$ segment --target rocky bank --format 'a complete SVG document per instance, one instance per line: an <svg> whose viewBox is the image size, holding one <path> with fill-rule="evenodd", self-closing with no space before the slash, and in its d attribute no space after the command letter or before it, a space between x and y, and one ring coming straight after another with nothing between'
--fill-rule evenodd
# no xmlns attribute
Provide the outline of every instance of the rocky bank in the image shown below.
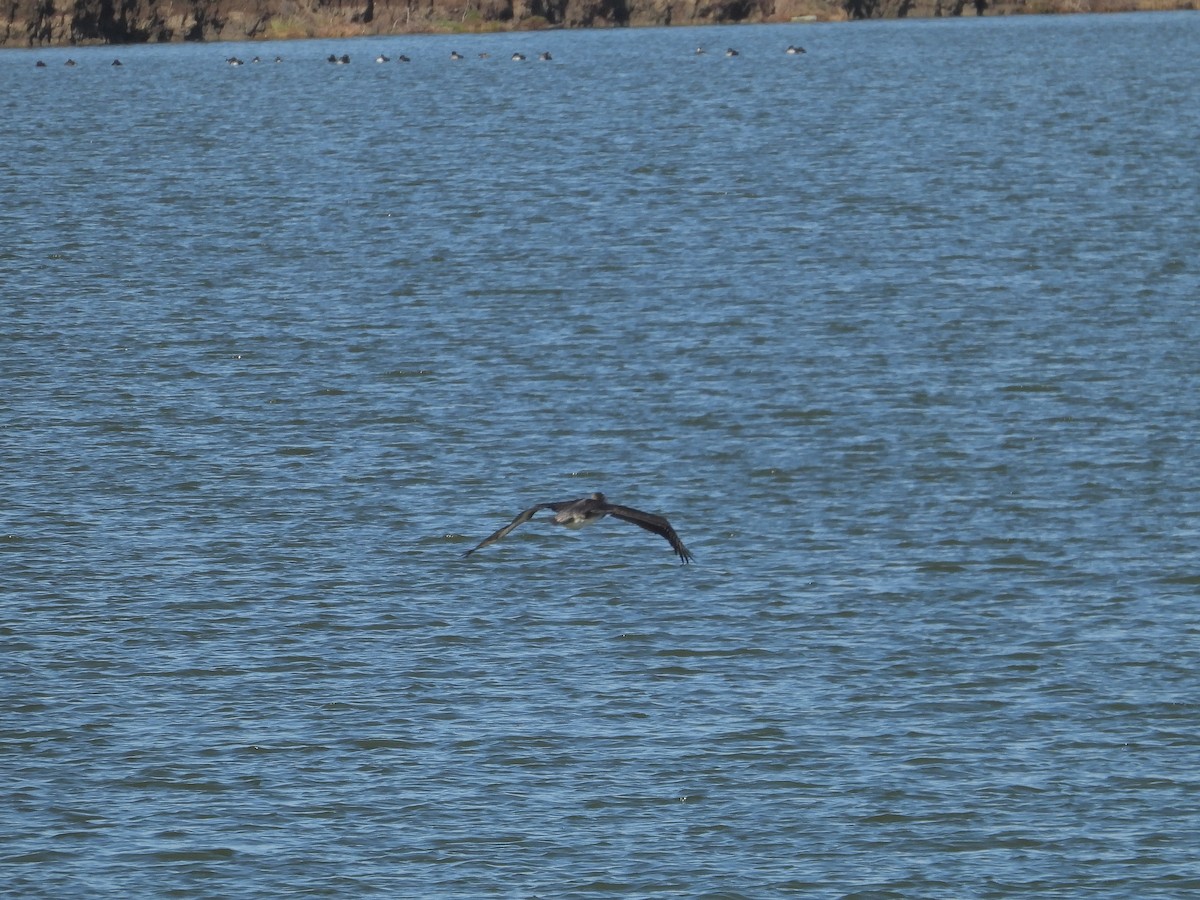
<svg viewBox="0 0 1200 900"><path fill-rule="evenodd" d="M2 0L0 7L0 46L21 47L86 44L304 38L428 32L460 32L549 28L649 26L972 15L996 15L1047 12L1096 12L1144 9L1191 9L1194 0Z"/></svg>

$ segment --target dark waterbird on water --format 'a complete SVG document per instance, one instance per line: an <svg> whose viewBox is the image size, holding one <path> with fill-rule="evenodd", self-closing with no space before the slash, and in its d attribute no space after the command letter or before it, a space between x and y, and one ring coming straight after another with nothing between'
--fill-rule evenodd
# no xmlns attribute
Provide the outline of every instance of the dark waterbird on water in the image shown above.
<svg viewBox="0 0 1200 900"><path fill-rule="evenodd" d="M537 504L527 509L514 518L509 524L501 528L464 553L463 557L503 538L520 525L532 519L537 512L547 508L555 513L552 522L575 528L608 516L627 521L665 538L684 565L694 559L666 518L625 506L609 503L602 493L596 492L587 497L573 500Z"/></svg>

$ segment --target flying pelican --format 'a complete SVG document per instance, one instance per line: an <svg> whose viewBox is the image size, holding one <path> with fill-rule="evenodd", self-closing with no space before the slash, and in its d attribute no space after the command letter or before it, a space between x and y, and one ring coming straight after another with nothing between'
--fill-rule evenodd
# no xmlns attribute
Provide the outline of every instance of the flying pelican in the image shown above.
<svg viewBox="0 0 1200 900"><path fill-rule="evenodd" d="M537 512L547 508L554 512L553 522L569 527L577 528L610 515L615 518L630 522L665 538L684 565L694 559L666 518L625 506L609 503L602 493L596 492L587 497L574 500L537 504L520 513L507 525L501 528L464 553L463 557L503 538L520 525L531 520Z"/></svg>

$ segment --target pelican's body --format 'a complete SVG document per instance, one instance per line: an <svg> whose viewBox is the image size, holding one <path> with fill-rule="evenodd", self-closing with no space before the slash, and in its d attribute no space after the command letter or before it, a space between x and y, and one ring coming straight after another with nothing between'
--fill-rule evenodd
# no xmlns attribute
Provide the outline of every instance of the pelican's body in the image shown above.
<svg viewBox="0 0 1200 900"><path fill-rule="evenodd" d="M547 508L554 512L553 523L575 529L608 516L633 523L666 539L684 564L690 562L693 558L670 524L664 517L608 502L602 493L596 492L587 497L574 500L537 504L527 509L514 518L511 523L501 528L464 553L464 557L504 537L520 525L532 519L537 512Z"/></svg>

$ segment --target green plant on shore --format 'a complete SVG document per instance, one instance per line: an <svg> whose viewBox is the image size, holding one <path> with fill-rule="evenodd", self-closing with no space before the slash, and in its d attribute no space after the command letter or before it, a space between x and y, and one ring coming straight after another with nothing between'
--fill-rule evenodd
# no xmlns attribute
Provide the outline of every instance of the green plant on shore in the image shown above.
<svg viewBox="0 0 1200 900"><path fill-rule="evenodd" d="M264 29L264 37L269 40L285 40L300 39L316 37L312 21L304 18L293 16L274 17L269 20Z"/></svg>

